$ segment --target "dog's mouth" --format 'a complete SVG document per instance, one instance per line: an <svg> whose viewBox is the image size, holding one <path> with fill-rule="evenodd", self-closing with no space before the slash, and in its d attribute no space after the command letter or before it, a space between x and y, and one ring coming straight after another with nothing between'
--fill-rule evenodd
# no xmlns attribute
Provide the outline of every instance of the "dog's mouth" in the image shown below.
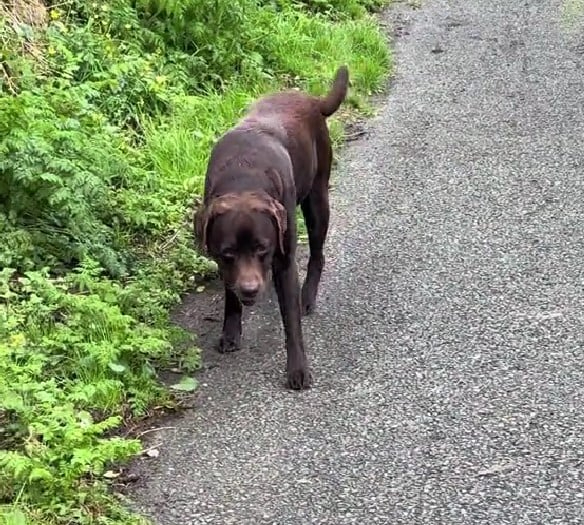
<svg viewBox="0 0 584 525"><path fill-rule="evenodd" d="M259 286L257 290L249 291L242 289L236 285L232 289L239 301L243 306L252 306L256 304L264 297L266 291L265 282Z"/></svg>

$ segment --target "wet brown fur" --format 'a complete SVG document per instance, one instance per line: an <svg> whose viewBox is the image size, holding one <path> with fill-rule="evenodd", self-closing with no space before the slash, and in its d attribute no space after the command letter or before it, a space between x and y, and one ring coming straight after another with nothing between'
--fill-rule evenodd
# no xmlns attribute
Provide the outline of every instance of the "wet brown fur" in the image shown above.
<svg viewBox="0 0 584 525"><path fill-rule="evenodd" d="M348 85L348 69L342 66L337 72L329 94L322 98L295 91L270 94L254 103L241 121L219 139L212 151L206 175L203 207L195 216L195 231L200 244L218 263L225 286L225 313L223 331L219 346L220 351L232 351L240 348L242 303L251 305L266 286L272 271L285 331L288 362L288 383L291 388L300 389L310 387L311 377L303 342L300 317L314 309L318 287L324 263L323 247L328 230L329 216L328 188L332 159L332 149L326 118L336 111L346 96ZM295 257L297 240L295 209L300 203L309 234L310 256L306 280L300 293Z"/></svg>

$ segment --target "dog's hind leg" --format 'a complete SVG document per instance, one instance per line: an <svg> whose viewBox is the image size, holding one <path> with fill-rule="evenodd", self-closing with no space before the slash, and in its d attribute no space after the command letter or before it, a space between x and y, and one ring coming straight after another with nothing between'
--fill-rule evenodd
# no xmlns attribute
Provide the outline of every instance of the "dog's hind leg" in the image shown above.
<svg viewBox="0 0 584 525"><path fill-rule="evenodd" d="M331 160L332 156L329 151L328 159L323 159L318 173L314 180L312 188L306 198L301 202L301 206L308 232L310 253L306 278L302 288L302 310L304 316L311 313L315 310L317 292L325 262L323 250L328 231L330 214L328 187L329 183Z"/></svg>

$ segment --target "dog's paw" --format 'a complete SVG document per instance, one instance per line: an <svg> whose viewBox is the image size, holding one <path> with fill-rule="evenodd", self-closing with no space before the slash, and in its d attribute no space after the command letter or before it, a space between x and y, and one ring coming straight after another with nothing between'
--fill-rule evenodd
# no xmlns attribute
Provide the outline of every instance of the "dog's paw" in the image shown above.
<svg viewBox="0 0 584 525"><path fill-rule="evenodd" d="M217 349L219 353L229 353L234 352L240 350L241 346L241 342L240 337L236 337L230 336L223 334L220 339L218 345Z"/></svg>
<svg viewBox="0 0 584 525"><path fill-rule="evenodd" d="M308 367L304 365L304 367L293 368L288 370L287 375L287 384L290 389L295 390L302 390L310 388L313 380L312 375Z"/></svg>
<svg viewBox="0 0 584 525"><path fill-rule="evenodd" d="M312 314L316 308L316 299L313 294L311 294L308 290L304 289L302 290L301 305L301 314L304 316Z"/></svg>
<svg viewBox="0 0 584 525"><path fill-rule="evenodd" d="M302 316L304 316L312 314L315 310L316 306L315 302L306 302L302 301L301 308L301 312Z"/></svg>

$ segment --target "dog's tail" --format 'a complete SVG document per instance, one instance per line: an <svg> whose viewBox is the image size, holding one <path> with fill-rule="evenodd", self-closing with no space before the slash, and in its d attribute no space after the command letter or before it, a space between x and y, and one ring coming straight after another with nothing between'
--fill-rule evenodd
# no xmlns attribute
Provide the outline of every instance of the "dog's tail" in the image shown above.
<svg viewBox="0 0 584 525"><path fill-rule="evenodd" d="M346 97L349 84L349 72L347 66L341 66L337 71L330 90L326 97L320 99L320 111L323 116L328 117L335 113Z"/></svg>

